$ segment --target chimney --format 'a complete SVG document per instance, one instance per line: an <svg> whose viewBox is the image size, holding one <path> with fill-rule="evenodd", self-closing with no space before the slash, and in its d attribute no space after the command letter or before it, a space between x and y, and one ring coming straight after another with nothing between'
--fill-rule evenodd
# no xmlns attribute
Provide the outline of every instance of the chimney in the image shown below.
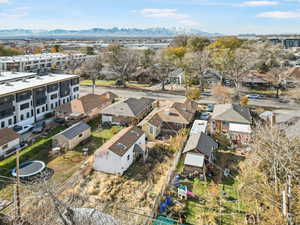
<svg viewBox="0 0 300 225"><path fill-rule="evenodd" d="M156 107L159 108L160 106L160 101L158 99L156 102Z"/></svg>

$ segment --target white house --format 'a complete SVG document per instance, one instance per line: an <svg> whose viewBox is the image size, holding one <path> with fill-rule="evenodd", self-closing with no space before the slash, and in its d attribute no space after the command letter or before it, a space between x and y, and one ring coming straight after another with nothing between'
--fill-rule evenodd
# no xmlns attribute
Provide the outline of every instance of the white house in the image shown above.
<svg viewBox="0 0 300 225"><path fill-rule="evenodd" d="M4 158L14 153L16 149L20 147L20 135L16 133L13 129L9 128L5 128L0 130L0 159Z"/></svg>
<svg viewBox="0 0 300 225"><path fill-rule="evenodd" d="M140 129L136 127L132 126L123 129L111 139L108 141L97 150L94 155L94 168L95 170L113 174L118 174L122 175L132 164L138 156L142 156L144 160L147 156L145 133Z"/></svg>

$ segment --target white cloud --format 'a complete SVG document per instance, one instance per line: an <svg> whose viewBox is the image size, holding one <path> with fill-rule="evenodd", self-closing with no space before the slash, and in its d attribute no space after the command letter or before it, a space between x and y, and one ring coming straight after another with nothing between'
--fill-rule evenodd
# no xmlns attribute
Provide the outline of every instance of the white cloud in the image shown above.
<svg viewBox="0 0 300 225"><path fill-rule="evenodd" d="M181 24L185 26L195 27L199 27L200 25L201 24L196 21L190 20L182 20L178 22L180 23L178 24Z"/></svg>
<svg viewBox="0 0 300 225"><path fill-rule="evenodd" d="M264 12L257 15L257 17L266 18L284 19L295 18L300 18L300 11L271 11L269 12Z"/></svg>
<svg viewBox="0 0 300 225"><path fill-rule="evenodd" d="M145 17L150 18L165 18L182 19L189 18L190 16L186 14L178 13L178 10L176 9L162 9L148 8L144 8L146 9L138 10L133 10L132 12L141 14L142 15Z"/></svg>
<svg viewBox="0 0 300 225"><path fill-rule="evenodd" d="M2 13L0 13L0 16L1 20L4 19L8 19L19 18L24 17L28 15L25 11L24 13L16 14Z"/></svg>
<svg viewBox="0 0 300 225"><path fill-rule="evenodd" d="M274 6L280 4L276 1L246 1L240 4L236 4L235 6L242 7L253 7L268 6Z"/></svg>

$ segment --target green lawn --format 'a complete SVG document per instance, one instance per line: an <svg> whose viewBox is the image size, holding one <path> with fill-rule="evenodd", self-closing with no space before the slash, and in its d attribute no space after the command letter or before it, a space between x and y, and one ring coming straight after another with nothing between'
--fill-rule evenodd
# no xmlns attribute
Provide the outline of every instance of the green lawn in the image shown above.
<svg viewBox="0 0 300 225"><path fill-rule="evenodd" d="M97 80L96 83L96 85L103 86L109 86L114 85L116 81L114 80ZM86 85L84 86L91 85L92 85L92 80L81 80L80 83L80 85Z"/></svg>
<svg viewBox="0 0 300 225"><path fill-rule="evenodd" d="M52 146L52 142L51 137L65 128L62 125L50 131L47 138L42 138L36 142L32 145L28 147L20 153L20 162L31 160L40 160L44 161L47 165L47 167L54 169L54 174L51 181L57 183L61 183L70 177L77 171L80 166L82 161L87 157L83 155L82 148L84 147L88 147L90 151L89 152L91 155L97 149L106 141L111 138L123 128L119 126L114 126L108 129L95 129L89 139L86 143L79 144L73 151L68 151L54 158L49 158L49 150ZM12 155L12 156L0 162L1 169L0 174L3 175L10 176L10 172L15 166L16 155ZM10 185L4 185L0 187L0 194L1 198L5 199L9 199L12 197L13 187Z"/></svg>

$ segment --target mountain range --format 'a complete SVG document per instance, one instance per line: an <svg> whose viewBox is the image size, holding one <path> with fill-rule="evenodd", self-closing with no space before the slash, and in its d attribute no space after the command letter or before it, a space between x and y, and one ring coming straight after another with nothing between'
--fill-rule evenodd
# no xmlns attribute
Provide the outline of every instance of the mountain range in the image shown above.
<svg viewBox="0 0 300 225"><path fill-rule="evenodd" d="M116 36L120 37L124 36L125 37L136 36L159 37L170 37L178 35L184 35L182 34L193 35L206 36L210 37L221 36L221 34L204 32L196 29L188 28L177 28L179 27L171 28L147 28L143 29L135 28L121 28L115 27L107 29L103 28L96 28L81 30L68 30L64 29L46 30L19 29L0 29L0 38L17 37L64 37L68 38L73 37L95 37Z"/></svg>

